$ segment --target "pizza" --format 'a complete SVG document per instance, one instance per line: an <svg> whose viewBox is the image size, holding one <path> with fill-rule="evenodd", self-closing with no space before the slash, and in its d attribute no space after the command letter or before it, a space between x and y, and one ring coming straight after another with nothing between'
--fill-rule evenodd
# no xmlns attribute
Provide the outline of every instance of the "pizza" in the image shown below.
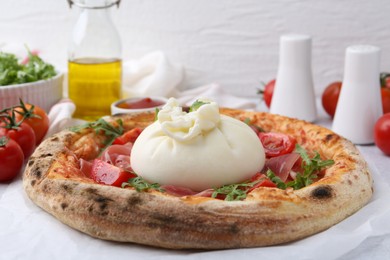
<svg viewBox="0 0 390 260"><path fill-rule="evenodd" d="M33 202L62 222L75 229L94 237L106 240L134 243L172 249L213 249L259 247L286 243L304 238L327 229L353 214L369 202L373 192L373 181L366 162L351 142L327 129L304 121L264 112L253 112L219 107L210 101L197 102L188 112L171 100L162 109L153 113L107 117L74 129L66 129L45 140L34 152L27 164L23 178L24 189Z"/></svg>

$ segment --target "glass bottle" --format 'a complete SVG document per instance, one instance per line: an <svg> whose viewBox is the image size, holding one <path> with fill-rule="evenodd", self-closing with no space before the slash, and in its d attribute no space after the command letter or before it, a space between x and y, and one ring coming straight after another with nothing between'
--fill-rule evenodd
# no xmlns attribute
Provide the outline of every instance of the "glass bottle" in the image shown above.
<svg viewBox="0 0 390 260"><path fill-rule="evenodd" d="M74 117L89 120L96 120L102 116L110 114L110 105L121 97L122 72L121 51L121 44L119 35L111 19L109 11L110 7L115 5L119 6L120 0L68 0L70 7L77 6L80 10L77 21L74 27L68 50L68 91L69 97L76 105L76 109Z"/></svg>

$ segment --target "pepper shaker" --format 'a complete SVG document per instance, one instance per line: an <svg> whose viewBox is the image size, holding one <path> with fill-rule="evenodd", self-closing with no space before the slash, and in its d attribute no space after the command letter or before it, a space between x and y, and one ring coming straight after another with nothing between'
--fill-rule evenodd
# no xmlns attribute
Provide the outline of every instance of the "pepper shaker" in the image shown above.
<svg viewBox="0 0 390 260"><path fill-rule="evenodd" d="M300 119L312 122L316 120L317 114L314 91L311 63L311 37L307 35L292 34L281 36L280 43L279 64L273 97L271 104L270 111L272 113Z"/></svg>
<svg viewBox="0 0 390 260"><path fill-rule="evenodd" d="M380 57L380 48L369 45L355 45L347 48L346 51L343 83L338 101L333 123L332 130L350 140L356 144L370 144L374 143L374 126L379 117L383 114L380 90L380 71L379 67Z"/></svg>

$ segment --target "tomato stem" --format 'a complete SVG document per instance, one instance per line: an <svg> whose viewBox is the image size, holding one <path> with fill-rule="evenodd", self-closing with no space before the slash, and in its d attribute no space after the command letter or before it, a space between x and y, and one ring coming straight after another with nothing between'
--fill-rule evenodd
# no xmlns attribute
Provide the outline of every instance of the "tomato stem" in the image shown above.
<svg viewBox="0 0 390 260"><path fill-rule="evenodd" d="M35 106L31 104L31 105L30 109L28 109L22 99L19 99L20 103L19 105L14 107L14 108L18 107L22 109L24 111L16 111L16 113L17 113L23 116L22 122L24 119L31 118L37 118L41 119L41 116L38 115L34 113Z"/></svg>
<svg viewBox="0 0 390 260"><path fill-rule="evenodd" d="M0 121L5 124L1 124L0 127L7 129L18 129L23 121L22 119L20 122L17 122L15 115L15 111L13 109L11 112L11 115L7 114L1 114L0 117Z"/></svg>

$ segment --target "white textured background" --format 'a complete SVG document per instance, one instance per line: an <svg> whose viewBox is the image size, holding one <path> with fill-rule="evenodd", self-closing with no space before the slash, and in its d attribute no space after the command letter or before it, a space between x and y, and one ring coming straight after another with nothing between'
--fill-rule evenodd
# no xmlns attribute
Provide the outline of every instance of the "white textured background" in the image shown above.
<svg viewBox="0 0 390 260"><path fill-rule="evenodd" d="M314 81L318 96L330 81L342 79L345 47L355 44L373 44L382 48L381 69L390 71L390 0L331 0L327 1L313 0L154 0L122 0L120 9L112 8L112 16L122 38L123 59L138 58L149 52L156 50L163 50L171 60L183 64L186 69L185 88L191 88L216 81L234 95L254 97L261 81L267 81L275 76L277 71L279 38L282 34L293 33L310 34L313 38L312 58ZM0 42L9 44L4 48L22 49L25 43L32 49L40 49L43 57L62 69L66 69L67 51L67 43L75 17L75 10L70 10L65 0L0 0Z"/></svg>

